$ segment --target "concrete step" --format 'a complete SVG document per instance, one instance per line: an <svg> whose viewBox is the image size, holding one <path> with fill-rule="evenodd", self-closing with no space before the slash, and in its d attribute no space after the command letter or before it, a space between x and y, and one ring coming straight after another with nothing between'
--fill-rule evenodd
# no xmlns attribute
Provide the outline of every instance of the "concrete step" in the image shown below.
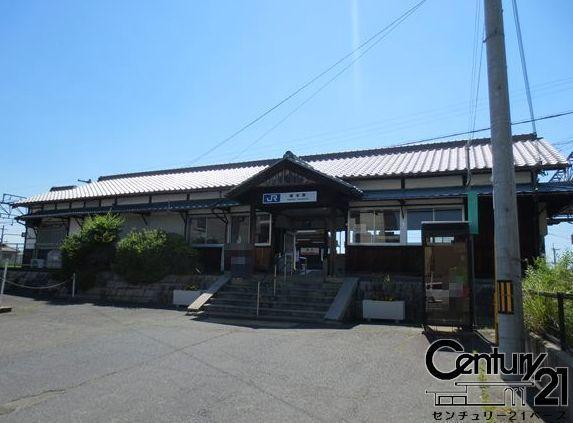
<svg viewBox="0 0 573 423"><path fill-rule="evenodd" d="M325 313L330 307L330 303L314 304L306 302L293 302L278 300L277 301L261 300L260 305L261 308L277 309L288 309L310 311L321 311ZM238 306L251 307L256 304L256 298L249 301L242 299L228 299L218 298L213 304L217 306Z"/></svg>
<svg viewBox="0 0 573 423"><path fill-rule="evenodd" d="M198 315L201 318L210 318L233 319L242 320L246 319L251 320L276 321L281 321L301 323L323 323L322 319L307 318L301 317L290 316L286 318L279 316L265 315L261 315L260 314L258 318L255 314L251 315L246 315L241 313L223 312L213 311L209 312L205 311Z"/></svg>
<svg viewBox="0 0 573 423"><path fill-rule="evenodd" d="M294 317L300 317L320 319L324 317L325 312L312 310L302 310L282 308L275 308L259 307L259 315L273 316ZM256 314L256 305L228 305L206 304L205 309L208 313L215 312L229 312L248 315Z"/></svg>
<svg viewBox="0 0 573 423"><path fill-rule="evenodd" d="M281 294L273 295L272 291L270 292L265 292L261 293L261 299L265 301L281 301L304 302L311 304L330 304L333 300L335 296L329 295L318 295L314 296L304 295L295 295ZM221 292L217 293L216 300L223 299L249 300L256 299L256 292Z"/></svg>

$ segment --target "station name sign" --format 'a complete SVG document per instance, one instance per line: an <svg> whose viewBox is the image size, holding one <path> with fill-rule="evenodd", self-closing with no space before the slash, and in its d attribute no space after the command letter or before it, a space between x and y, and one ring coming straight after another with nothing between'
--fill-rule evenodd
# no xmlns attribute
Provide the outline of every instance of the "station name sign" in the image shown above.
<svg viewBox="0 0 573 423"><path fill-rule="evenodd" d="M317 202L317 191L304 191L302 192L294 192L272 193L264 193L262 201L263 204L277 204L292 203Z"/></svg>

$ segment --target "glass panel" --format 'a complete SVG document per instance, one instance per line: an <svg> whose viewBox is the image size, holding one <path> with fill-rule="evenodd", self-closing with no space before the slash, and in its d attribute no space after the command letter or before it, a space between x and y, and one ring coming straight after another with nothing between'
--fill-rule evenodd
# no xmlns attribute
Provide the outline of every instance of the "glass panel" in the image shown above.
<svg viewBox="0 0 573 423"><path fill-rule="evenodd" d="M422 240L421 235L421 223L425 221L433 221L433 213L432 209L412 209L407 211L407 242L410 243L420 244Z"/></svg>
<svg viewBox="0 0 573 423"><path fill-rule="evenodd" d="M425 256L426 312L427 321L431 324L438 324L469 325L471 321L470 316L469 276L468 269L468 254L465 236L441 235L429 235L424 251Z"/></svg>
<svg viewBox="0 0 573 423"><path fill-rule="evenodd" d="M435 221L462 221L462 210L460 209L435 209Z"/></svg>
<svg viewBox="0 0 573 423"><path fill-rule="evenodd" d="M191 244L203 244L206 242L207 234L207 221L206 217L191 217L189 224L189 239Z"/></svg>
<svg viewBox="0 0 573 423"><path fill-rule="evenodd" d="M349 238L349 242L357 244L368 244L372 243L375 232L374 219L374 211L350 211L349 224L350 231Z"/></svg>
<svg viewBox="0 0 573 423"><path fill-rule="evenodd" d="M271 227L270 214L261 214L256 216L256 243L263 244L270 244L270 233Z"/></svg>
<svg viewBox="0 0 573 423"><path fill-rule="evenodd" d="M400 214L398 210L385 210L376 213L376 229L377 229L375 242L380 243L400 243Z"/></svg>
<svg viewBox="0 0 573 423"><path fill-rule="evenodd" d="M232 216L231 221L231 237L230 242L240 244L249 242L249 216Z"/></svg>
<svg viewBox="0 0 573 423"><path fill-rule="evenodd" d="M225 241L225 232L226 226L224 222L217 218L213 217L214 218L208 218L207 223L207 231L206 244L223 244Z"/></svg>
<svg viewBox="0 0 573 423"><path fill-rule="evenodd" d="M407 221L408 219L407 226L408 230L421 230L421 223L424 221L433 221L432 209L414 209L408 210Z"/></svg>

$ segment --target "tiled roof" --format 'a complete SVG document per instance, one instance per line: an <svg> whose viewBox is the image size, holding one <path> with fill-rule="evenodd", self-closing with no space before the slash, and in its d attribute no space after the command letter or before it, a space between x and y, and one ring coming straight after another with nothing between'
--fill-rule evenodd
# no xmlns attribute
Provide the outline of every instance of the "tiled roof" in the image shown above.
<svg viewBox="0 0 573 423"><path fill-rule="evenodd" d="M251 177L275 162L277 160L262 160L247 162L115 175L100 177L98 181L70 189L58 190L35 195L19 202L17 205L130 195L231 188ZM444 142L304 156L299 157L317 170L331 176L346 180L380 177L392 177L412 175L460 173L466 171L465 140ZM537 139L530 134L514 136L513 153L516 168L533 168L538 164L543 169L559 169L567 166L567 160L549 143L543 139ZM486 171L492 168L492 159L490 139L472 140L470 151L470 166L473 171Z"/></svg>
<svg viewBox="0 0 573 423"><path fill-rule="evenodd" d="M215 208L224 208L239 205L239 202L224 198L222 199L190 200L169 202L151 203L128 205L115 205L104 207L73 208L65 209L43 210L19 216L17 220L24 220L42 217L73 216L79 216L95 214L116 213L136 213L159 212L169 211L170 212L176 212L196 209Z"/></svg>

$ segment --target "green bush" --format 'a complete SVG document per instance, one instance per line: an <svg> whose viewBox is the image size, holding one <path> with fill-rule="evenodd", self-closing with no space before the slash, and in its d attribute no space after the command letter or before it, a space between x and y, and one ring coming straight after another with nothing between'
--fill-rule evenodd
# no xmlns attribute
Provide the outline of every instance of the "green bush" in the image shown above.
<svg viewBox="0 0 573 423"><path fill-rule="evenodd" d="M526 327L533 332L541 334L545 332L554 334L558 324L557 300L528 293L527 290L545 292L556 292L573 293L573 252L566 252L553 267L543 258L538 258L533 265L528 267L523 283L524 289L524 316ZM568 343L573 346L573 301L565 299L565 325L567 329Z"/></svg>
<svg viewBox="0 0 573 423"><path fill-rule="evenodd" d="M117 215L110 214L87 217L83 223L80 232L66 237L60 247L62 258L63 277L68 277L75 272L81 286L85 288L92 284L97 272L110 269L115 253L115 246L120 234L124 219Z"/></svg>
<svg viewBox="0 0 573 423"><path fill-rule="evenodd" d="M197 255L195 250L189 246L182 236L165 232L161 230L151 230L145 229L132 231L124 238L118 242L115 263L115 269L131 283L150 283L158 281L168 274L182 274L195 272L197 267Z"/></svg>

